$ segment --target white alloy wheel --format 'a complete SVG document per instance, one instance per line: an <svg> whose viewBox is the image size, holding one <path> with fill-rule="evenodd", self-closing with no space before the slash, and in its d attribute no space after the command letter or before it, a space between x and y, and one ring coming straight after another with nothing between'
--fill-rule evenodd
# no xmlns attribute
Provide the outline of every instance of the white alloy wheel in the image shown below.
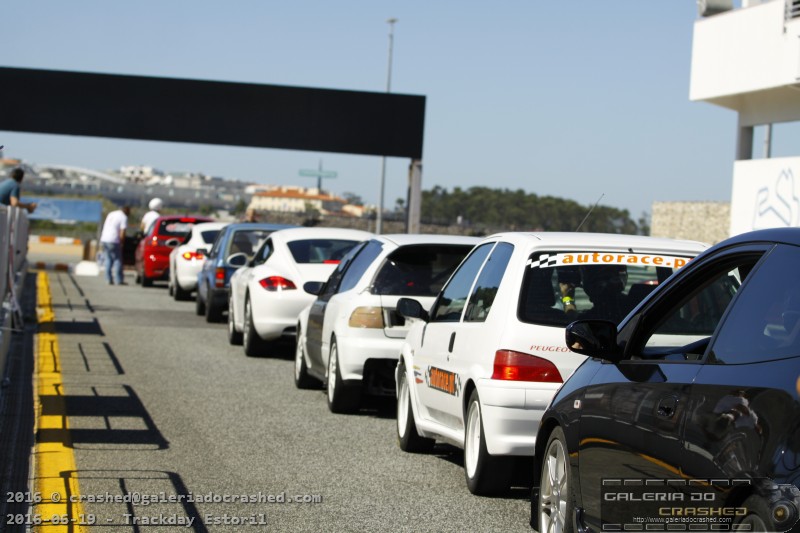
<svg viewBox="0 0 800 533"><path fill-rule="evenodd" d="M333 403L335 401L336 393L336 386L338 366L338 350L336 345L334 342L331 346L329 357L327 387L327 391L329 403Z"/></svg>
<svg viewBox="0 0 800 533"><path fill-rule="evenodd" d="M405 438L409 428L410 395L408 382L404 375L400 375L400 389L398 397L397 418L397 425L398 437L401 439ZM405 372L405 369L401 367L401 371Z"/></svg>
<svg viewBox="0 0 800 533"><path fill-rule="evenodd" d="M465 467L468 477L473 478L475 475L478 467L481 442L481 413L479 401L475 400L470 403L468 412L465 436L464 455Z"/></svg>
<svg viewBox="0 0 800 533"><path fill-rule="evenodd" d="M567 454L563 440L559 437L563 434L558 427L553 433L559 432L549 442L542 464L539 500L539 533L560 533L572 530L570 511L570 493Z"/></svg>

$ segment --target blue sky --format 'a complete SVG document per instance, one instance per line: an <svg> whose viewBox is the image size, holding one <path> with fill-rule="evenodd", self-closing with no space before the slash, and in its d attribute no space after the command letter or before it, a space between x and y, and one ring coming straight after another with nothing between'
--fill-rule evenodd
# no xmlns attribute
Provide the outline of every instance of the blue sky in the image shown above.
<svg viewBox="0 0 800 533"><path fill-rule="evenodd" d="M128 74L371 91L385 91L388 48L388 17L396 17L392 82L393 92L427 96L422 188L487 186L564 197L590 206L604 193L602 204L629 210L635 219L655 201L690 200L730 201L736 113L688 98L693 24L698 14L693 0L615 0L610 2L538 0L488 2L439 0L239 1L138 0L134 2L29 0L5 0L0 10L4 23L0 38L0 66ZM370 203L378 203L381 162L380 157L2 132L0 123L0 143L6 146L4 154L34 163L58 163L105 169L135 164L152 165L167 171L194 171L260 183L314 185L315 179L299 177L299 169L316 168L320 160L339 177L323 184L335 193L354 192ZM390 157L387 168L386 207L406 193L408 160ZM793 137L776 130L773 156L786 155Z"/></svg>

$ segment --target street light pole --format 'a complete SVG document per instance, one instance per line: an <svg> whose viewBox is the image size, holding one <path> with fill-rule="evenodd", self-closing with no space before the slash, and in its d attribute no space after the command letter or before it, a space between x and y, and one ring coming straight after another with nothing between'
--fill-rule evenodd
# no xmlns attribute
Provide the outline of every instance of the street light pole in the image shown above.
<svg viewBox="0 0 800 533"><path fill-rule="evenodd" d="M376 234L382 234L385 187L386 161L386 156L382 156L382 162L379 201L379 205L376 220ZM386 21L389 25L388 61L386 92L390 94L391 90L392 66L394 26L398 19L396 18L390 18Z"/></svg>

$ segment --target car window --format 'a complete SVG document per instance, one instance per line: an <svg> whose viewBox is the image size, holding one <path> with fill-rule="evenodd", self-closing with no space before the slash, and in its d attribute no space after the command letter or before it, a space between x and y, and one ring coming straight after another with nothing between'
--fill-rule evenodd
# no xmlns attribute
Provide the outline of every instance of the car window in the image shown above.
<svg viewBox="0 0 800 533"><path fill-rule="evenodd" d="M227 231L221 231L215 240L213 245L208 255L212 258L217 257L224 242L228 233Z"/></svg>
<svg viewBox="0 0 800 533"><path fill-rule="evenodd" d="M358 241L353 240L335 239L307 239L289 242L287 245L295 262L301 264L309 264L338 263Z"/></svg>
<svg viewBox="0 0 800 533"><path fill-rule="evenodd" d="M234 254L243 253L249 257L247 258L252 258L254 254L259 248L261 244L272 231L266 230L242 229L235 231L229 239L225 256L226 258Z"/></svg>
<svg viewBox="0 0 800 533"><path fill-rule="evenodd" d="M691 258L656 254L647 254L608 252L565 252L549 251L533 253L528 259L520 293L518 316L521 322L562 327L577 319L603 319L618 323L642 300L676 270L689 262ZM572 299L571 306L564 306L564 297L568 293Z"/></svg>
<svg viewBox="0 0 800 533"><path fill-rule="evenodd" d="M473 247L469 245L420 244L403 246L395 250L388 255L376 274L371 287L371 293L381 295L414 296L434 296L438 294L444 284L455 269Z"/></svg>
<svg viewBox="0 0 800 533"><path fill-rule="evenodd" d="M217 237L221 230L207 230L201 232L201 237L204 243L209 244L213 242Z"/></svg>
<svg viewBox="0 0 800 533"><path fill-rule="evenodd" d="M480 274L470 297L464 319L468 322L482 322L486 320L514 249L513 245L501 242L494 248Z"/></svg>
<svg viewBox="0 0 800 533"><path fill-rule="evenodd" d="M712 347L712 362L728 364L742 364L800 356L800 276L800 249L788 246L781 246L768 255L743 288L720 329Z"/></svg>
<svg viewBox="0 0 800 533"><path fill-rule="evenodd" d="M383 249L383 244L379 241L375 240L371 240L352 260L343 275L336 291L337 293L349 290L355 286L372 263L381 253Z"/></svg>
<svg viewBox="0 0 800 533"><path fill-rule="evenodd" d="M466 303L476 277L495 243L487 243L476 247L458 268L447 283L439 297L435 303L431 313L431 322L458 322Z"/></svg>
<svg viewBox="0 0 800 533"><path fill-rule="evenodd" d="M359 255L363 248L367 246L368 242L361 242L352 248L344 257L325 283L320 291L319 298L323 300L328 300L331 296L337 292L345 272L347 271L354 258Z"/></svg>
<svg viewBox="0 0 800 533"><path fill-rule="evenodd" d="M267 238L264 242L254 258L253 263L255 265L259 265L264 263L272 254L274 249L272 239Z"/></svg>
<svg viewBox="0 0 800 533"><path fill-rule="evenodd" d="M704 354L710 338L713 334L750 271L759 259L758 255L748 254L744 256L734 256L697 272L691 278L681 281L682 290L675 297L666 299L665 303L646 310L642 330L637 335L638 339L631 344L640 347L641 356L646 359L685 360L700 360Z"/></svg>

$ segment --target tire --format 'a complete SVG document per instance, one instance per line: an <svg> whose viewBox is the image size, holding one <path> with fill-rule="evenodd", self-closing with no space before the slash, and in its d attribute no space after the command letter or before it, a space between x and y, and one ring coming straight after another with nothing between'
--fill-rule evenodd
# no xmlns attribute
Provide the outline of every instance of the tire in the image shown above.
<svg viewBox="0 0 800 533"><path fill-rule="evenodd" d="M764 498L757 494L753 494L747 498L739 507L747 510L746 516L736 518L735 525L739 527L741 531L757 532L778 531L788 530L788 526L781 528L777 527L770 518L772 514Z"/></svg>
<svg viewBox="0 0 800 533"><path fill-rule="evenodd" d="M574 500L572 496L572 484L571 473L568 461L568 450L563 431L560 427L555 427L550 435L545 449L540 476L537 525L539 533L571 533L573 528Z"/></svg>
<svg viewBox="0 0 800 533"><path fill-rule="evenodd" d="M178 282L176 281L173 288L173 296L176 301L185 301L191 299L191 291L187 291L181 288Z"/></svg>
<svg viewBox="0 0 800 533"><path fill-rule="evenodd" d="M415 422L410 395L410 387L408 383L405 366L401 363L398 369L397 422L396 426L399 446L401 450L411 453L422 453L430 451L433 447L435 443L434 439L422 437L418 434Z"/></svg>
<svg viewBox="0 0 800 533"><path fill-rule="evenodd" d="M309 375L306 363L300 327L298 325L297 332L297 339L295 353L294 382L298 389L317 389L321 388L321 382L315 378Z"/></svg>
<svg viewBox="0 0 800 533"><path fill-rule="evenodd" d="M141 283L142 287L151 287L153 284L153 279L148 277L143 273L141 277Z"/></svg>
<svg viewBox="0 0 800 533"><path fill-rule="evenodd" d="M205 315L206 309L205 303L201 296L198 287L198 293L196 299L196 304L195 309L196 315L201 316Z"/></svg>
<svg viewBox="0 0 800 533"><path fill-rule="evenodd" d="M214 303L210 290L207 293L208 301L205 302L205 318L207 323L217 323L222 321L223 311L219 305Z"/></svg>
<svg viewBox="0 0 800 533"><path fill-rule="evenodd" d="M337 343L333 338L330 348L328 367L327 390L327 403L330 411L334 413L343 414L353 413L358 409L362 390L360 386L356 385L346 384L342 379L340 370Z"/></svg>
<svg viewBox="0 0 800 533"><path fill-rule="evenodd" d="M229 298L228 315L228 338L229 344L234 345L243 345L243 336L242 332L238 332L235 328L233 307L232 298Z"/></svg>
<svg viewBox="0 0 800 533"><path fill-rule="evenodd" d="M513 470L513 457L493 456L488 453L484 436L481 405L477 389L472 391L466 410L464 450L464 463L467 486L471 493L484 496L493 495L508 490Z"/></svg>
<svg viewBox="0 0 800 533"><path fill-rule="evenodd" d="M260 338L253 324L252 311L249 297L246 297L245 304L245 311L243 333L243 346L245 354L250 357L256 357L265 355L269 345L269 343Z"/></svg>

